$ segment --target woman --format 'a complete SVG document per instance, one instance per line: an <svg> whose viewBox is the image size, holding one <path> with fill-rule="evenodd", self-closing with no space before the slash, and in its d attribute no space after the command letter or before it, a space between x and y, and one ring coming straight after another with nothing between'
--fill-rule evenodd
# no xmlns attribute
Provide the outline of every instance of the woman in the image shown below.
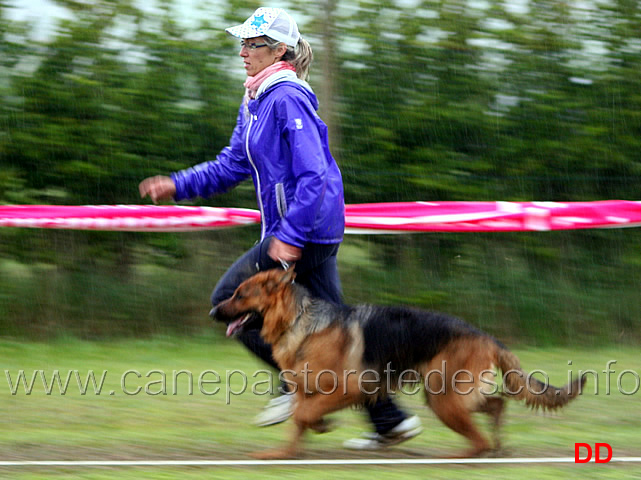
<svg viewBox="0 0 641 480"><path fill-rule="evenodd" d="M312 57L311 47L300 36L296 23L283 9L260 8L241 25L225 29L230 34L241 39L240 53L247 74L246 91L229 145L220 152L216 159L167 176L150 177L139 184L141 197L150 196L153 202L172 198L179 200L198 196L206 197L226 191L251 176L253 180L261 215L261 241L238 259L220 279L211 296L213 306L230 297L241 282L258 271L294 263L297 282L308 288L313 295L335 303L341 303L341 290L337 266L337 252L343 236L345 222L342 176L329 150L326 126L316 113L318 101L306 80ZM347 448L372 449L406 440L421 432L419 417L408 417L388 399L368 408L377 433L348 441ZM255 422L263 427L285 421L292 413L292 395L283 395L271 401ZM254 329L239 336L240 341L261 359L278 369L271 355L271 348Z"/></svg>

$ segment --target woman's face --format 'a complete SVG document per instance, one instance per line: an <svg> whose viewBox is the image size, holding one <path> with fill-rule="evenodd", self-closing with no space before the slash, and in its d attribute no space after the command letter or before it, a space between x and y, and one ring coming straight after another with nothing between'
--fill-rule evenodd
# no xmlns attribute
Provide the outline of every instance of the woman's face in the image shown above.
<svg viewBox="0 0 641 480"><path fill-rule="evenodd" d="M244 63L244 67L248 76L254 76L267 67L278 61L283 55L286 48L282 43L277 48L273 50L266 45L263 37L256 37L254 38L243 39L244 46L242 44L239 54L243 59ZM250 48L254 46L257 48Z"/></svg>

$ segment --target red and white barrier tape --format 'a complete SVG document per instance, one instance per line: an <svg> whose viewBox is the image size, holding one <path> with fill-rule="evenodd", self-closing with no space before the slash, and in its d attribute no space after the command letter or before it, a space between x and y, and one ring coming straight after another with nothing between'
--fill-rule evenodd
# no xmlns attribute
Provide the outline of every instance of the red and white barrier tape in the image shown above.
<svg viewBox="0 0 641 480"><path fill-rule="evenodd" d="M411 202L346 205L346 233L450 232L540 231L578 229L635 227L641 225L641 201L608 200L592 202ZM0 227L43 228L86 230L170 232L204 230L260 223L259 211L248 209L183 206L130 205L92 206L0 205Z"/></svg>
<svg viewBox="0 0 641 480"><path fill-rule="evenodd" d="M94 206L4 205L0 206L0 227L45 228L85 230L167 232L189 231L213 229L259 223L260 215L258 211L246 209L181 206L129 205Z"/></svg>
<svg viewBox="0 0 641 480"><path fill-rule="evenodd" d="M641 202L631 201L609 200L593 202L424 202L349 205L346 210L346 223L351 233L390 233L435 231L444 232L546 231L575 229L635 227L641 225Z"/></svg>

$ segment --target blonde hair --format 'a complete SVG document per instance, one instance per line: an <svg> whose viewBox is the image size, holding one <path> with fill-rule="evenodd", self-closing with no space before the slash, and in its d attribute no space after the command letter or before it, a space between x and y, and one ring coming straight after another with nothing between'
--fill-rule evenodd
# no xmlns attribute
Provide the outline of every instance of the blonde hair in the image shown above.
<svg viewBox="0 0 641 480"><path fill-rule="evenodd" d="M313 52L309 43L304 38L300 37L296 47L294 47L287 45L287 49L281 60L290 63L296 70L297 77L303 80L307 80L309 76L309 71L313 58ZM265 37L265 43L273 50L277 48L279 44L284 43L273 39L270 37Z"/></svg>

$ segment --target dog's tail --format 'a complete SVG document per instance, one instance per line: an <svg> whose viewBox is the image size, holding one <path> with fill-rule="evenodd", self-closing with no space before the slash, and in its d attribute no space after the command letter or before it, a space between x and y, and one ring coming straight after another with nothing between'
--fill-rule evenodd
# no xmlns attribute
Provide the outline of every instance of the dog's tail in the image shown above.
<svg viewBox="0 0 641 480"><path fill-rule="evenodd" d="M586 380L584 375L561 388L556 387L540 381L521 369L520 362L515 354L504 348L498 347L496 354L496 361L503 374L503 394L517 400L524 400L526 405L532 409L553 410L564 406L571 400L581 393Z"/></svg>

